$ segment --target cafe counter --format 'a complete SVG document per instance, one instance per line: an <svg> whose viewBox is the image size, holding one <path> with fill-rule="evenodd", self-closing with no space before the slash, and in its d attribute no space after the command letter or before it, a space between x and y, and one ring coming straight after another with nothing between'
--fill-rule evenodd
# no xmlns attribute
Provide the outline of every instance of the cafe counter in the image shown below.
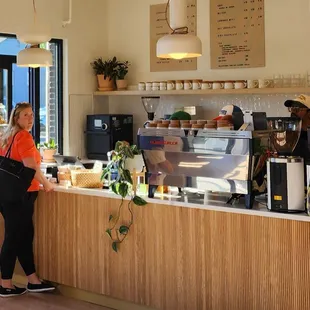
<svg viewBox="0 0 310 310"><path fill-rule="evenodd" d="M106 190L67 188L58 186L53 193L40 192L36 205L35 216L35 254L38 272L41 278L63 285L124 301L146 307L171 310L194 309L218 310L263 309L310 309L310 299L308 287L310 281L310 218L304 214L284 214L268 212L262 202L256 204L254 210L247 210L241 206L228 207L223 200L210 198L202 204L195 203L195 198L190 195L181 198L174 194L160 199L147 199L148 204L144 206L134 206L134 222L126 239L121 245L117 254L112 250L111 241L106 233L110 214L116 214L121 200L115 195Z"/></svg>

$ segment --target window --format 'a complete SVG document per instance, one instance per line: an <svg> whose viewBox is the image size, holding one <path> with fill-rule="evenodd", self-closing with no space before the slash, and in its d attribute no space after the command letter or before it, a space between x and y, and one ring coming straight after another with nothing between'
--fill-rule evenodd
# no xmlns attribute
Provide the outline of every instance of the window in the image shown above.
<svg viewBox="0 0 310 310"><path fill-rule="evenodd" d="M49 42L42 44L44 48L49 49L53 56L53 66L49 68L40 68L36 69L28 68L21 68L16 66L16 56L20 50L25 49L25 44L20 43L15 36L0 34L0 103L4 104L9 114L16 103L23 101L27 101L32 103L35 116L35 121L33 129L33 135L36 143L41 143L47 141L51 138L55 140L58 145L58 152L62 154L63 148L63 93L62 89L63 81L63 45L62 40L54 39Z"/></svg>

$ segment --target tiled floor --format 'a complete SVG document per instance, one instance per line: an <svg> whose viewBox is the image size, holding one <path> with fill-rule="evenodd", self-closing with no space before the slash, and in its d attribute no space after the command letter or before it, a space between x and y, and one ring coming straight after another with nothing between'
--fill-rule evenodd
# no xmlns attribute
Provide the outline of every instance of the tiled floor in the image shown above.
<svg viewBox="0 0 310 310"><path fill-rule="evenodd" d="M0 309L7 310L64 310L68 309L81 310L113 310L110 308L102 307L95 305L79 301L61 296L60 295L47 293L48 294L31 294L26 294L21 296L10 298L0 298Z"/></svg>

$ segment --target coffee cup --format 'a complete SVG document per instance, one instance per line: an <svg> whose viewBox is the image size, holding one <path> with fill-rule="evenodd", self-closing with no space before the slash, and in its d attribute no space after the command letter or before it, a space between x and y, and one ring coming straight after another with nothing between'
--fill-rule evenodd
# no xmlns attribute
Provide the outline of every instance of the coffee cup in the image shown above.
<svg viewBox="0 0 310 310"><path fill-rule="evenodd" d="M184 87L183 81L181 80L177 80L176 83L176 90L182 90Z"/></svg>
<svg viewBox="0 0 310 310"><path fill-rule="evenodd" d="M146 87L145 82L139 82L138 86L138 90L143 91L147 88Z"/></svg>
<svg viewBox="0 0 310 310"><path fill-rule="evenodd" d="M208 81L203 81L201 84L201 89L205 90L206 89L212 89L212 82Z"/></svg>
<svg viewBox="0 0 310 310"><path fill-rule="evenodd" d="M195 90L201 89L201 80L200 80L196 79L198 80L193 80L192 83L192 89Z"/></svg>
<svg viewBox="0 0 310 310"><path fill-rule="evenodd" d="M225 81L224 84L224 89L234 89L234 82L232 81Z"/></svg>
<svg viewBox="0 0 310 310"><path fill-rule="evenodd" d="M247 80L247 88L251 89L252 88L257 88L259 84L258 81L259 80Z"/></svg>
<svg viewBox="0 0 310 310"><path fill-rule="evenodd" d="M171 80L168 80L167 83L167 90L174 90L175 88L175 82Z"/></svg>
<svg viewBox="0 0 310 310"><path fill-rule="evenodd" d="M185 80L184 83L184 88L185 90L189 90L192 89L192 84L189 80Z"/></svg>
<svg viewBox="0 0 310 310"><path fill-rule="evenodd" d="M147 91L151 91L152 89L152 82L146 82L146 89Z"/></svg>
<svg viewBox="0 0 310 310"><path fill-rule="evenodd" d="M212 84L212 89L223 89L224 85L224 83L220 81L214 81Z"/></svg>
<svg viewBox="0 0 310 310"><path fill-rule="evenodd" d="M152 85L152 90L154 91L158 91L160 88L160 83L158 82L153 82Z"/></svg>
<svg viewBox="0 0 310 310"><path fill-rule="evenodd" d="M269 88L273 86L272 80L268 79L260 79L258 80L259 84L259 88Z"/></svg>
<svg viewBox="0 0 310 310"><path fill-rule="evenodd" d="M165 81L161 81L160 84L160 90L167 90L167 82Z"/></svg>
<svg viewBox="0 0 310 310"><path fill-rule="evenodd" d="M237 82L236 80L234 84L235 88L236 89L242 89L247 87L247 83L243 80L237 80Z"/></svg>

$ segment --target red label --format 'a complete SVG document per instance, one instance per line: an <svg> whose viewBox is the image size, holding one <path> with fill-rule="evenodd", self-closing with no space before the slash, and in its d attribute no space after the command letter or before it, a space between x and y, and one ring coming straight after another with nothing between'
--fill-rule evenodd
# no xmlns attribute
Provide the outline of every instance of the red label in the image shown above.
<svg viewBox="0 0 310 310"><path fill-rule="evenodd" d="M177 145L178 143L177 141L173 141L159 140L152 140L151 139L150 144L155 145Z"/></svg>

